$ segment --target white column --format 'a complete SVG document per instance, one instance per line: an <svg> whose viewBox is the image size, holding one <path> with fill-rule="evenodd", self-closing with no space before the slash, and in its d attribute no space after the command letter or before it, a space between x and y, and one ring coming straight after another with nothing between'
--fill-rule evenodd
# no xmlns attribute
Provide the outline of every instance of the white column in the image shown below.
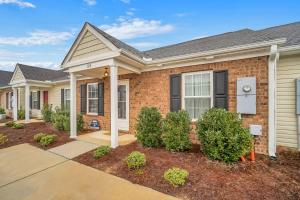
<svg viewBox="0 0 300 200"><path fill-rule="evenodd" d="M116 148L118 145L118 129L117 125L118 111L118 104L117 100L118 96L118 67L115 65L111 65L110 68L110 92L111 102L110 100L111 106L111 146L112 148Z"/></svg>
<svg viewBox="0 0 300 200"><path fill-rule="evenodd" d="M13 103L12 101L13 106L12 104L13 110L13 120L16 121L18 120L18 114L17 99L17 90L18 92L17 88L13 87Z"/></svg>
<svg viewBox="0 0 300 200"><path fill-rule="evenodd" d="M77 136L77 121L76 104L76 75L74 73L70 73L70 138L76 138Z"/></svg>
<svg viewBox="0 0 300 200"><path fill-rule="evenodd" d="M277 63L279 58L279 54L277 50L277 45L272 45L269 59L268 78L268 86L269 84L268 91L268 99L269 99L268 103L269 105L268 110L269 110L268 114L269 118L268 123L269 121L268 140L268 148L269 156L274 157L276 157L276 77Z"/></svg>
<svg viewBox="0 0 300 200"><path fill-rule="evenodd" d="M29 123L30 121L30 87L27 83L25 86L25 123Z"/></svg>

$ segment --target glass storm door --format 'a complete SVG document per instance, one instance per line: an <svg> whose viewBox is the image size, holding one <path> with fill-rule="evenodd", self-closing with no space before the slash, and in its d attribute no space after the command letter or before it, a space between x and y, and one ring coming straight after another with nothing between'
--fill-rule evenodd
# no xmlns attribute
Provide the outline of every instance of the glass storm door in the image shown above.
<svg viewBox="0 0 300 200"><path fill-rule="evenodd" d="M120 80L118 84L118 129L128 131L129 129L129 81L127 80Z"/></svg>

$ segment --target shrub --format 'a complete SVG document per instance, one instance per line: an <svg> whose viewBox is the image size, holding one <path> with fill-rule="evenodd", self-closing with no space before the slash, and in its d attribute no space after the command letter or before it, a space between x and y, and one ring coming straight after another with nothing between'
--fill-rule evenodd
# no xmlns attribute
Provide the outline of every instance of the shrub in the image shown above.
<svg viewBox="0 0 300 200"><path fill-rule="evenodd" d="M162 117L158 109L154 107L143 107L140 112L138 116L136 128L137 132L137 139L143 146L150 147L156 147L161 146L162 143L161 136L162 133L161 128Z"/></svg>
<svg viewBox="0 0 300 200"><path fill-rule="evenodd" d="M165 146L167 150L174 151L183 151L187 150L191 148L191 143L189 138L190 126L190 121L189 114L185 111L179 111L177 112L172 112L168 113L164 121L163 122L163 130L162 139Z"/></svg>
<svg viewBox="0 0 300 200"><path fill-rule="evenodd" d="M66 131L70 130L70 115L69 111L64 110L59 108L56 108L54 113L52 113L52 120L53 126L57 129L62 131Z"/></svg>
<svg viewBox="0 0 300 200"><path fill-rule="evenodd" d="M237 114L229 112L223 109L219 109L213 108L206 112L203 116L198 122L197 127L197 133L202 145L204 152L209 158L226 162L235 162L242 156L249 152L251 147L252 141L252 137L250 134L248 129L243 128L242 123Z"/></svg>
<svg viewBox="0 0 300 200"><path fill-rule="evenodd" d="M8 140L7 136L4 134L0 133L0 145L1 145L7 142Z"/></svg>
<svg viewBox="0 0 300 200"><path fill-rule="evenodd" d="M39 142L41 145L45 147L49 145L50 144L51 144L56 141L57 136L55 135L47 135L43 137L42 136Z"/></svg>
<svg viewBox="0 0 300 200"><path fill-rule="evenodd" d="M33 139L35 140L33 141L40 142L41 138L47 135L43 133L37 133L39 134L35 134Z"/></svg>
<svg viewBox="0 0 300 200"><path fill-rule="evenodd" d="M11 127L14 129L23 129L24 127L24 125L23 124L13 123L15 124Z"/></svg>
<svg viewBox="0 0 300 200"><path fill-rule="evenodd" d="M24 120L25 118L25 110L21 107L18 111L18 119L20 120Z"/></svg>
<svg viewBox="0 0 300 200"><path fill-rule="evenodd" d="M13 121L8 121L10 122L6 122L5 125L7 127L14 127L12 126L16 123Z"/></svg>
<svg viewBox="0 0 300 200"><path fill-rule="evenodd" d="M174 167L169 169L164 173L164 179L174 186L175 187L181 186L185 184L187 177L188 179L189 174L187 170L182 169Z"/></svg>
<svg viewBox="0 0 300 200"><path fill-rule="evenodd" d="M45 104L44 103L43 108L41 112L42 112L42 117L44 122L51 122L52 110L52 106L47 105L49 104Z"/></svg>
<svg viewBox="0 0 300 200"><path fill-rule="evenodd" d="M146 164L146 159L144 154L140 152L136 151L134 151L130 153L126 158L126 162L129 169L138 169L142 167Z"/></svg>
<svg viewBox="0 0 300 200"><path fill-rule="evenodd" d="M108 154L110 152L111 148L108 146L101 146L97 148L94 152L93 157L97 159L103 157L103 156Z"/></svg>
<svg viewBox="0 0 300 200"><path fill-rule="evenodd" d="M83 116L82 114L78 114L77 117L77 129L78 131L82 131L84 127L84 123Z"/></svg>
<svg viewBox="0 0 300 200"><path fill-rule="evenodd" d="M0 107L0 114L6 114L6 113L4 108Z"/></svg>

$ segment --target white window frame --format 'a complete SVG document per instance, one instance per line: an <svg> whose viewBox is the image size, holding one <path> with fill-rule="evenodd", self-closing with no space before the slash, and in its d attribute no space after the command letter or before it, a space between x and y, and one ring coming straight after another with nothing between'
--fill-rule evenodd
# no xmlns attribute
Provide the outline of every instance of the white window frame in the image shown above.
<svg viewBox="0 0 300 200"><path fill-rule="evenodd" d="M38 108L34 108L34 103L35 101L33 97L33 94L36 93L36 98L37 96L36 102L40 101L39 100L38 97L38 91L32 91L32 103L31 101L32 105L32 110L38 110Z"/></svg>
<svg viewBox="0 0 300 200"><path fill-rule="evenodd" d="M185 109L185 98L189 98L185 96L185 77L189 75L205 74L209 74L210 76L210 95L208 96L194 96L190 98L201 98L209 98L211 99L210 106L211 104L210 108L214 107L213 106L213 75L213 71L196 71L198 72L183 73L182 76L182 86L181 84L182 90L182 95L181 99L182 109L186 110ZM193 122L198 120L198 118L193 118L191 119Z"/></svg>
<svg viewBox="0 0 300 200"><path fill-rule="evenodd" d="M69 101L70 102L71 97L70 96L72 95L70 95L68 100L66 97L66 92L68 89L70 94L70 88L64 88L64 105L63 105L65 109L66 107L66 102ZM70 103L69 104L70 106Z"/></svg>
<svg viewBox="0 0 300 200"><path fill-rule="evenodd" d="M98 101L98 97L94 98L89 98L89 88L88 90L90 84L91 85L97 85L97 91L98 89L98 83L97 82L95 83L88 83L87 86L87 92L86 96L87 100L87 114L90 115L98 115L98 112L94 113L95 112L89 112L89 99L97 99Z"/></svg>

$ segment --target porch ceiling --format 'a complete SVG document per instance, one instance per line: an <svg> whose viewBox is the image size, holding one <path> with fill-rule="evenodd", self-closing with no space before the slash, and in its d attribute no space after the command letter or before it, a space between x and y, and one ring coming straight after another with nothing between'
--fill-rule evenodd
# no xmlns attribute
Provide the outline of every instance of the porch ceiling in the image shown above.
<svg viewBox="0 0 300 200"><path fill-rule="evenodd" d="M101 67L89 69L83 70L75 73L78 75L81 75L87 77L96 78L100 78L100 79L104 77L105 70L106 72L107 70L110 75L110 67L108 66L106 67ZM122 75L126 74L135 73L127 69L120 67L118 69L118 75Z"/></svg>

